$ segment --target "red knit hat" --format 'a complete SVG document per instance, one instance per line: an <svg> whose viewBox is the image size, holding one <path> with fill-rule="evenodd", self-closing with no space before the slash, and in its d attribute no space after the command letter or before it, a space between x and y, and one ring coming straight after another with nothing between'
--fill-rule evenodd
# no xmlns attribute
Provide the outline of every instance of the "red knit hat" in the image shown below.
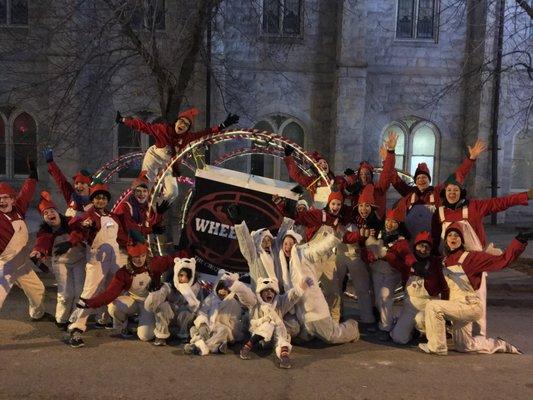
<svg viewBox="0 0 533 400"><path fill-rule="evenodd" d="M415 169L414 180L415 180L418 175L422 174L426 175L429 179L431 182L431 177L429 169L426 163L424 161L423 163L419 163L416 170Z"/></svg>
<svg viewBox="0 0 533 400"><path fill-rule="evenodd" d="M374 169L374 167L369 163L365 161L361 161L363 162L360 162L358 170L358 175L362 168L364 168L368 169L371 174L373 173Z"/></svg>
<svg viewBox="0 0 533 400"><path fill-rule="evenodd" d="M147 170L143 170L139 173L138 177L133 180L131 187L134 189L137 187L142 186L148 189L148 185L149 181L147 177Z"/></svg>
<svg viewBox="0 0 533 400"><path fill-rule="evenodd" d="M74 183L83 183L90 184L92 180L91 174L87 171L86 170L82 170L78 172L73 177Z"/></svg>
<svg viewBox="0 0 533 400"><path fill-rule="evenodd" d="M391 219L399 223L405 221L405 215L403 211L399 208L398 207L396 208L387 210L386 215L386 219Z"/></svg>
<svg viewBox="0 0 533 400"><path fill-rule="evenodd" d="M90 187L90 197L91 201L97 194L103 194L107 196L109 200L111 199L111 195L107 184L101 183L97 183Z"/></svg>
<svg viewBox="0 0 533 400"><path fill-rule="evenodd" d="M136 230L129 231L129 238L127 246L127 252L130 256L135 257L139 256L148 252L148 246L146 242L145 238L142 233Z"/></svg>
<svg viewBox="0 0 533 400"><path fill-rule="evenodd" d="M363 189L363 190L359 196L357 205L365 203L372 205L370 206L375 206L374 191L374 185L372 184L367 184Z"/></svg>
<svg viewBox="0 0 533 400"><path fill-rule="evenodd" d="M341 192L339 191L333 191L329 194L328 199L328 205L333 200L339 200L341 203L342 204L344 200L344 198Z"/></svg>
<svg viewBox="0 0 533 400"><path fill-rule="evenodd" d="M197 108L193 107L179 113L178 118L185 118L189 120L191 124L191 126L194 122L195 117L199 114L199 110Z"/></svg>
<svg viewBox="0 0 533 400"><path fill-rule="evenodd" d="M327 161L325 157L320 154L319 152L315 151L310 154L310 156L316 161L314 162L318 162L321 158L322 159L326 161Z"/></svg>
<svg viewBox="0 0 533 400"><path fill-rule="evenodd" d="M445 231L445 237L452 231L453 231L457 232L460 236L462 240L463 244L464 242L464 235L462 225L458 222L454 222L448 226Z"/></svg>
<svg viewBox="0 0 533 400"><path fill-rule="evenodd" d="M3 183L0 183L0 195L7 195L12 197L16 197L17 195L17 193L9 184L5 183L1 182Z"/></svg>
<svg viewBox="0 0 533 400"><path fill-rule="evenodd" d="M57 210L56 206L52 201L50 193L46 191L42 191L40 194L40 201L38 205L38 207L39 211L42 215L46 209L52 208Z"/></svg>
<svg viewBox="0 0 533 400"><path fill-rule="evenodd" d="M422 232L418 233L416 237L414 243L415 245L419 243L425 242L432 246L433 242L432 243L432 238L429 232L425 231L420 231Z"/></svg>

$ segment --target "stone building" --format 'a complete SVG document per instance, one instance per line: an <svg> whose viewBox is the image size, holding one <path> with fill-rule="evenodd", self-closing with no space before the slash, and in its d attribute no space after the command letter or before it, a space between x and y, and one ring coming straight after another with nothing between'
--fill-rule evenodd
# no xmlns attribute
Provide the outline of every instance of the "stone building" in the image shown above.
<svg viewBox="0 0 533 400"><path fill-rule="evenodd" d="M492 73L495 54L497 1L417 0L370 1L366 0L228 0L223 1L213 27L212 58L217 90L212 91L213 121L221 121L228 110L240 114L242 127L255 127L288 136L309 150L318 150L330 160L334 171L340 173L347 167L356 167L361 159L379 163L378 149L385 133L394 131L400 134L396 167L412 174L418 162L425 161L430 165L435 182L445 179L467 154L466 147L480 137L490 142L493 107ZM527 189L533 185L532 140L531 116L526 110L533 93L533 85L526 72L517 68L505 68L517 61L513 54L503 58L499 120L498 195ZM128 113L157 112L152 83L147 77L145 92L104 89L91 111L94 123L88 136L80 136L78 143L61 156L61 165L69 174L83 166L97 167L107 160L130 151L147 148L150 144L148 137L113 128L114 109ZM37 156L37 148L43 146L39 136L46 134L46 143L62 148L48 128L54 88L48 92L34 98L0 97L0 173L6 180L17 180L23 172L23 155L29 152ZM26 1L5 0L0 2L0 47L12 40L11 31L39 29L46 25L46 6ZM530 50L533 30L530 20L514 1L508 0L505 12L504 53L513 51L518 45ZM255 173L285 179L287 174L281 161L253 156L227 165ZM481 157L469 180L469 193L478 197L490 197L491 173L491 152ZM60 57L53 43L47 43L48 57L1 59L1 63L20 69L47 70L54 56ZM163 42L167 30L175 29L176 1L158 1L160 8L155 19ZM205 66L200 61L186 101L203 110L205 103ZM533 222L532 205L516 208L498 217L500 221L527 223ZM114 81L129 80L140 72L134 68L119 72ZM119 191L135 171L122 171L115 185ZM0 78L0 93L8 93L14 83ZM48 185L44 164L41 160L44 185ZM104 144L95 151L94 143ZM221 154L215 149L211 157Z"/></svg>

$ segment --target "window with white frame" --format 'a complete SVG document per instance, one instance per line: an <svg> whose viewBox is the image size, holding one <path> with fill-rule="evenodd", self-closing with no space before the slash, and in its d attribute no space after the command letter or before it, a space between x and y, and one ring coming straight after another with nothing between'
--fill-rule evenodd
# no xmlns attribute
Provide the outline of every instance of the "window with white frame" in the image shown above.
<svg viewBox="0 0 533 400"><path fill-rule="evenodd" d="M165 0L144 0L136 2L131 14L131 25L133 29L153 31L159 30L161 31L165 30Z"/></svg>
<svg viewBox="0 0 533 400"><path fill-rule="evenodd" d="M262 9L261 33L265 36L286 37L297 37L301 36L302 32L303 0L263 0Z"/></svg>
<svg viewBox="0 0 533 400"><path fill-rule="evenodd" d="M9 26L20 26L24 27L28 25L28 0L0 0L0 25Z"/></svg>
<svg viewBox="0 0 533 400"><path fill-rule="evenodd" d="M403 39L436 40L437 35L438 17L438 0L398 0L397 7L396 39Z"/></svg>
<svg viewBox="0 0 533 400"><path fill-rule="evenodd" d="M383 132L383 141L391 131L398 134L398 142L395 150L396 158L395 168L406 172L413 175L419 163L426 162L432 176L437 175L438 165L437 159L438 151L439 132L436 126L430 122L416 117L410 117L397 121L395 121L388 125Z"/></svg>
<svg viewBox="0 0 533 400"><path fill-rule="evenodd" d="M27 112L11 108L5 108L0 113L0 175L8 179L27 176L28 172L26 160L29 155L33 160L37 160L37 125L35 119Z"/></svg>
<svg viewBox="0 0 533 400"><path fill-rule="evenodd" d="M533 136L522 133L514 137L513 156L511 166L511 190L527 190L533 186L533 162L532 160Z"/></svg>
<svg viewBox="0 0 533 400"><path fill-rule="evenodd" d="M262 119L254 125L254 129L265 130L283 136L304 147L305 142L305 134L303 126L299 121L292 117L281 115L273 115ZM251 166L250 173L256 175L287 181L289 181L288 173L281 159L254 153L251 158Z"/></svg>

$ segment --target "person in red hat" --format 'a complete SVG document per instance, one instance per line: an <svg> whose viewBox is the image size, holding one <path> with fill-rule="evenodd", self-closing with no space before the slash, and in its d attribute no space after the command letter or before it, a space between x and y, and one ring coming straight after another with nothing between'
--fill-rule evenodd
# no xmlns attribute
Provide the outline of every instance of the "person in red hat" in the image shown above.
<svg viewBox="0 0 533 400"><path fill-rule="evenodd" d="M68 241L62 242L56 245L54 255L59 256L65 253L83 240L87 245L87 253L86 276L81 297L90 298L103 291L115 272L127 262L127 256L119 247L118 237L124 236L121 232L123 228L119 217L106 209L112 196L106 184L96 182L91 187L90 196L93 207L84 213L71 219L69 223L71 230ZM76 310L71 317L72 322L69 326L70 338L69 344L73 347L79 347L84 344L80 334L85 331L87 326L87 320L91 312L84 310ZM99 314L96 327L105 327L109 318L103 309Z"/></svg>
<svg viewBox="0 0 533 400"><path fill-rule="evenodd" d="M67 205L67 209L65 212L65 216L71 217L85 211L92 204L89 197L90 191L90 184L92 180L91 174L87 171L82 169L73 176L73 185L69 182L55 162L53 156L53 150L50 148L44 150L44 156L48 166L48 172L53 178L61 192Z"/></svg>
<svg viewBox="0 0 533 400"><path fill-rule="evenodd" d="M180 113L177 119L174 123L160 123L150 124L138 118L125 118L117 111L116 118L116 122L125 125L130 128L149 135L155 139L155 144L148 149L144 157L141 169L147 171L147 177L150 182L154 182L160 169L164 169L173 157L181 152L190 143L212 133L216 133L238 122L240 116L233 114L228 114L227 118L220 124L202 131L195 132L191 131L195 119L199 112L197 108L190 108ZM164 180L164 186L162 195L163 199L171 202L178 196L178 187L175 177L179 176L179 166L177 162L173 167L173 171L166 174Z"/></svg>
<svg viewBox="0 0 533 400"><path fill-rule="evenodd" d="M91 298L81 298L77 304L80 309L97 308L108 306L109 313L113 319L113 328L119 331L123 338L129 338L134 336L128 327L128 316L139 315L137 335L141 341L149 341L154 338L155 318L154 313L147 309L145 301L149 294L150 289L159 287L161 283L161 275L174 265L173 256L164 256L150 257L148 245L139 231L132 231L127 249L128 254L127 263L116 272L105 291Z"/></svg>
<svg viewBox="0 0 533 400"><path fill-rule="evenodd" d="M50 193L43 191L38 206L39 211L42 216L43 221L36 236L36 241L30 254L30 258L40 263L50 256L52 263L52 270L56 279L57 287L57 300L55 316L57 327L66 330L71 313L75 310L75 305L82 291L85 277L86 251L81 245L74 246L64 254L57 256L53 254L53 247L55 242L59 243L67 240L71 231L69 224L70 218L59 213L56 206L51 199Z"/></svg>
<svg viewBox="0 0 533 400"><path fill-rule="evenodd" d="M445 322L447 320L452 322L452 336L455 350L459 352L466 352L482 354L492 354L498 352L521 354L520 350L511 344L500 338L493 339L477 334L474 322L482 318L484 311L483 302L478 293L485 272L497 271L507 267L522 254L533 235L533 231L518 234L501 255L493 255L480 251L469 251L465 249L466 242L463 227L460 223L454 222L447 227L445 233L445 256L443 262L443 272L449 291L449 300L430 300L425 309L425 316L426 336L429 342L419 344L419 348L427 353L446 355L448 350L447 344Z"/></svg>
<svg viewBox="0 0 533 400"><path fill-rule="evenodd" d="M29 301L29 315L34 320L41 319L44 315L44 301L45 289L42 282L27 262L29 253L28 241L29 235L25 219L25 215L36 188L38 177L36 165L29 157L27 161L29 172L29 176L24 182L19 192L12 188L8 183L0 182L0 310L12 287L15 283L22 288Z"/></svg>
<svg viewBox="0 0 533 400"><path fill-rule="evenodd" d="M431 231L432 216L435 211L441 204L442 197L441 194L444 184L431 185L431 175L428 167L426 163L419 163L413 178L416 186L411 186L401 179L396 170L393 171L392 183L394 188L399 192L402 197L401 202L402 207L406 210L406 225L413 237L422 231ZM457 169L454 174L455 178L458 182L464 183L466 177L474 165L477 158L486 150L487 146L482 140L478 139L474 145L468 147L469 155Z"/></svg>
<svg viewBox="0 0 533 400"><path fill-rule="evenodd" d="M425 333L425 308L428 302L433 299L439 299L440 294L446 299L448 290L442 271L442 257L432 254L432 241L430 233L426 231L422 231L416 237L414 241L414 255L417 261L410 268L404 263L400 264L404 281L405 289L405 296L401 313L390 334L393 341L399 344L406 344L412 339L414 330Z"/></svg>

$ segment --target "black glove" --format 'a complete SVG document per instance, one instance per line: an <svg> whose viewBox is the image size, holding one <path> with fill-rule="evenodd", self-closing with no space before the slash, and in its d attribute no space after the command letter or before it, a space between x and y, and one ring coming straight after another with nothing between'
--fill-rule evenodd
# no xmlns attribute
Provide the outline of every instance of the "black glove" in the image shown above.
<svg viewBox="0 0 533 400"><path fill-rule="evenodd" d="M529 240L531 240L533 237L533 230L531 230L524 232L520 232L516 237L516 239L522 243L527 244Z"/></svg>
<svg viewBox="0 0 533 400"><path fill-rule="evenodd" d="M38 175L36 165L34 160L28 155L26 161L27 166L29 173L29 178L33 179L38 180Z"/></svg>
<svg viewBox="0 0 533 400"><path fill-rule="evenodd" d="M119 110L118 112L117 110L116 114L115 121L118 125L119 124L123 123L123 118Z"/></svg>
<svg viewBox="0 0 533 400"><path fill-rule="evenodd" d="M48 266L42 262L41 262L39 258L34 256L35 257L30 257L30 259L34 264L37 268L39 268L42 272L46 273L50 272L50 270Z"/></svg>
<svg viewBox="0 0 533 400"><path fill-rule="evenodd" d="M166 226L159 224L152 226L152 233L157 235L162 234L164 234L166 231Z"/></svg>
<svg viewBox="0 0 533 400"><path fill-rule="evenodd" d="M345 175L348 176L355 175L355 171L353 169L349 168L347 168L344 172Z"/></svg>
<svg viewBox="0 0 533 400"><path fill-rule="evenodd" d="M231 221L235 224L241 223L243 221L243 217L240 208L235 204L231 204L233 205L228 206L226 210L226 214Z"/></svg>
<svg viewBox="0 0 533 400"><path fill-rule="evenodd" d="M171 205L171 204L169 201L165 200L158 204L156 204L156 212L161 215L163 214L170 209Z"/></svg>
<svg viewBox="0 0 533 400"><path fill-rule="evenodd" d="M59 256L65 254L72 246L72 245L69 241L65 241L65 242L58 243L55 247L54 255L57 256Z"/></svg>
<svg viewBox="0 0 533 400"><path fill-rule="evenodd" d="M86 301L87 300L80 297L76 305L77 308L86 309L91 308L87 305Z"/></svg>
<svg viewBox="0 0 533 400"><path fill-rule="evenodd" d="M302 186L298 185L294 186L296 187L291 188L291 192L301 195L303 195L304 191L304 188Z"/></svg>
<svg viewBox="0 0 533 400"><path fill-rule="evenodd" d="M49 163L54 161L53 158L53 150L50 148L46 148L48 149L43 150L43 155L45 159L46 162Z"/></svg>
<svg viewBox="0 0 533 400"><path fill-rule="evenodd" d="M225 120L219 126L220 129L224 129L230 126L239 122L239 116L235 114L229 113Z"/></svg>
<svg viewBox="0 0 533 400"><path fill-rule="evenodd" d="M286 147L285 145L284 152L285 156L291 156L294 152L294 148L291 146L287 145Z"/></svg>
<svg viewBox="0 0 533 400"><path fill-rule="evenodd" d="M417 262L413 264L412 268L414 269L415 274L419 276L424 278L426 277L428 272L426 268L427 261L417 261Z"/></svg>
<svg viewBox="0 0 533 400"><path fill-rule="evenodd" d="M161 288L162 284L160 279L151 279L150 283L148 287L148 291L151 292L157 291Z"/></svg>

